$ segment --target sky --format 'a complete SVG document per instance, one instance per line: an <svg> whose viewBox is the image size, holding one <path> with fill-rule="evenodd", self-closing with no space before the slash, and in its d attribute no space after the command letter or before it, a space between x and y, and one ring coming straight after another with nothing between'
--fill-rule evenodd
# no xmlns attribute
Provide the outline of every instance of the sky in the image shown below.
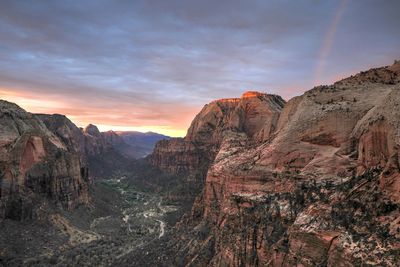
<svg viewBox="0 0 400 267"><path fill-rule="evenodd" d="M191 121L206 103L218 98L239 97L244 91L253 90L281 95L287 100L319 84L330 84L337 80L367 69L392 64L395 59L400 59L400 1L347 0L271 1L236 1L146 0L142 1L102 0L34 1L0 0L0 98L16 103L28 111L36 113L58 113L66 115L79 126L95 123L101 130L129 130L152 131L174 136L184 136Z"/></svg>

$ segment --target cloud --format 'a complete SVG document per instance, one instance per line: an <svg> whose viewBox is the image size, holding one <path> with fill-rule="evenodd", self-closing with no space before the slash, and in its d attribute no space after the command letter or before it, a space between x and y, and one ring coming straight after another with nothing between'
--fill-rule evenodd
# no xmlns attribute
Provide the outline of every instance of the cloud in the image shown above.
<svg viewBox="0 0 400 267"><path fill-rule="evenodd" d="M239 96L244 90L252 89L281 94L287 99L313 86L315 69L320 65L325 66L319 73L319 80L324 83L332 82L335 77L358 71L366 67L388 64L399 55L400 37L397 33L400 24L398 15L399 5L398 1L387 1L384 6L372 1L348 1L338 23L329 53L320 60L319 52L324 44L324 39L340 3L333 1L171 1L94 1L87 1L13 1L2 1L0 13L0 86L4 92L0 97L18 96L19 100L53 101L63 108L53 109L49 106L47 112L58 112L73 116L79 125L87 122L120 127L169 127L183 133L193 117L205 103L217 98ZM25 108L32 109L32 103ZM364 49L357 49L361 44Z"/></svg>

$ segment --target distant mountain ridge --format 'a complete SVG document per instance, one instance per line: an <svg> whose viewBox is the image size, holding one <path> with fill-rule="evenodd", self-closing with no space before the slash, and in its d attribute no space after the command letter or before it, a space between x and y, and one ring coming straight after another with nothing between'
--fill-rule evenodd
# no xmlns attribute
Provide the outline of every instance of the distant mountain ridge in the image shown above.
<svg viewBox="0 0 400 267"><path fill-rule="evenodd" d="M122 138L123 142L128 145L128 147L119 145L118 146L119 151L125 155L129 157L138 158L142 158L152 153L155 145L158 141L163 140L168 140L171 138L168 136L153 132L144 132L146 133L135 131L114 131L115 134Z"/></svg>

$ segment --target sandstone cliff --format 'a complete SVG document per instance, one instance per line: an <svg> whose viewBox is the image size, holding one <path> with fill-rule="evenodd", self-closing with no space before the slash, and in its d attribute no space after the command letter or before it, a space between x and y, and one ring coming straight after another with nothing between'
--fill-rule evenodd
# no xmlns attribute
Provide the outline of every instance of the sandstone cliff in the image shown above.
<svg viewBox="0 0 400 267"><path fill-rule="evenodd" d="M56 114L34 114L45 124L47 128L63 141L67 145L72 149L79 152L83 162L87 165L87 157L99 155L111 149L118 144L122 144L123 140L113 131L104 132L100 132L96 126L92 124L87 125L84 129L79 128L64 115Z"/></svg>
<svg viewBox="0 0 400 267"><path fill-rule="evenodd" d="M75 208L80 203L88 203L88 172L86 167L82 164L82 160L75 144L61 139L50 131L38 117L25 111L16 105L5 101L0 101L0 183L1 187L0 202L0 218L8 218L20 220L38 217L43 209L43 205L48 201L67 209Z"/></svg>
<svg viewBox="0 0 400 267"><path fill-rule="evenodd" d="M104 152L112 147L110 143L108 143L105 136L98 130L97 126L93 125L94 124L89 124L84 128L83 132L85 140L85 153L88 155L98 155L104 153Z"/></svg>
<svg viewBox="0 0 400 267"><path fill-rule="evenodd" d="M104 132L100 132L96 125L90 124L83 129L79 128L66 117L67 116L56 114L51 115L45 114L37 114L38 117L44 122L48 129L52 132L73 150L77 151L81 159L81 164L89 170L90 179L109 176L116 170L123 171L131 164L131 159L120 150L121 147L126 148L131 151L134 149L125 143L123 139L113 131Z"/></svg>
<svg viewBox="0 0 400 267"><path fill-rule="evenodd" d="M85 137L81 128L79 128L64 115L56 114L51 115L47 114L35 114L46 126L48 130L49 130L61 140L65 144L72 150L78 152L81 159L83 165L87 166L87 155L85 151L86 142Z"/></svg>
<svg viewBox="0 0 400 267"><path fill-rule="evenodd" d="M209 166L213 161L226 135L230 133L238 133L246 136L255 143L261 142L269 138L277 126L279 115L285 102L281 97L275 95L271 95L255 92L245 92L241 98L222 99L214 101L204 107L195 118L192 123L185 138L174 138L170 140L164 140L157 143L153 153L150 157L150 162L161 169L170 173L187 176L189 180L203 181Z"/></svg>
<svg viewBox="0 0 400 267"><path fill-rule="evenodd" d="M182 170L188 174L199 169L199 162L206 162L204 170L207 174L203 191L194 205L192 215L177 228L180 233L185 232L174 245L180 250L176 257L178 265L193 266L350 266L366 264L382 266L399 266L400 238L400 170L398 146L400 142L400 63L396 62L393 66L374 69L361 73L328 86L320 86L292 99L286 104L277 97L252 92L244 94L240 99L219 100L206 105L193 122L185 138L159 143L152 157L152 163L170 172ZM202 152L196 155L196 148Z"/></svg>

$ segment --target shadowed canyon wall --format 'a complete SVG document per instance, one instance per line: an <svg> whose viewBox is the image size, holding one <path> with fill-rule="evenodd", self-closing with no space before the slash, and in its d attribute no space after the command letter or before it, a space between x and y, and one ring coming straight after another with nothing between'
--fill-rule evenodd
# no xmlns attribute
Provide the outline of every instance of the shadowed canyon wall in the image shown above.
<svg viewBox="0 0 400 267"><path fill-rule="evenodd" d="M47 128L43 122L36 116L25 111L14 104L4 101L0 101L0 129L1 133L0 152L1 193L0 198L0 217L21 220L37 217L45 204L42 200L47 200L66 209L71 209L80 204L88 203L88 170L83 158L79 152L78 145L70 140L63 140Z"/></svg>

